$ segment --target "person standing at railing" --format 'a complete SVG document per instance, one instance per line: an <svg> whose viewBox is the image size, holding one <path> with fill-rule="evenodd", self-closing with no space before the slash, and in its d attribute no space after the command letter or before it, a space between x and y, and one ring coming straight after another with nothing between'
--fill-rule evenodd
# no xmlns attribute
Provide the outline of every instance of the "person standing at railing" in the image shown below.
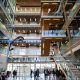
<svg viewBox="0 0 80 80"><path fill-rule="evenodd" d="M58 35L58 30L55 30L55 33L57 37Z"/></svg>

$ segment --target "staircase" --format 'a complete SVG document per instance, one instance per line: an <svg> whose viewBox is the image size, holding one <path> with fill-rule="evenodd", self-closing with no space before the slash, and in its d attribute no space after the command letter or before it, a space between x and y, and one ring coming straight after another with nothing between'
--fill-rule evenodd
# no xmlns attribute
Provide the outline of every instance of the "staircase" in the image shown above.
<svg viewBox="0 0 80 80"><path fill-rule="evenodd" d="M67 78L66 76L67 80L69 80L80 80L80 71L76 68L77 67L73 65L71 61L66 60L66 58L65 58L60 54L56 54L58 55L54 56L54 60L56 63L60 63L60 65L64 68L66 67L62 65L63 63L67 65L65 66L68 67L72 74L72 75L71 79L69 79L69 76L67 75L66 74ZM74 79L72 79L72 78L73 78Z"/></svg>
<svg viewBox="0 0 80 80"><path fill-rule="evenodd" d="M72 49L79 45L80 45L80 35L77 37L75 37L70 40L70 42L65 45L61 46L61 48L60 49L62 54L64 55L65 54Z"/></svg>

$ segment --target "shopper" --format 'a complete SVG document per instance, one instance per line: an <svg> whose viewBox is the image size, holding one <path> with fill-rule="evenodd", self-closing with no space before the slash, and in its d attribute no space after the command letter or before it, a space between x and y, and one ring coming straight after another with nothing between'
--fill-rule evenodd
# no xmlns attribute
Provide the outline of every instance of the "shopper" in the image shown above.
<svg viewBox="0 0 80 80"><path fill-rule="evenodd" d="M48 73L48 69L44 69L44 76L45 80L47 80Z"/></svg>
<svg viewBox="0 0 80 80"><path fill-rule="evenodd" d="M32 79L32 74L33 72L31 68L30 76Z"/></svg>
<svg viewBox="0 0 80 80"><path fill-rule="evenodd" d="M39 80L39 69L37 69L36 72L37 80Z"/></svg>
<svg viewBox="0 0 80 80"><path fill-rule="evenodd" d="M0 80L2 80L1 73L0 74Z"/></svg>
<svg viewBox="0 0 80 80"><path fill-rule="evenodd" d="M10 75L10 71L7 71L6 75L7 77L7 79Z"/></svg>
<svg viewBox="0 0 80 80"><path fill-rule="evenodd" d="M49 80L51 80L51 72L49 68L48 70L48 76Z"/></svg>
<svg viewBox="0 0 80 80"><path fill-rule="evenodd" d="M2 80L6 80L6 77L4 73L2 73Z"/></svg>
<svg viewBox="0 0 80 80"><path fill-rule="evenodd" d="M60 74L59 79L59 80L63 80L63 78Z"/></svg>
<svg viewBox="0 0 80 80"><path fill-rule="evenodd" d="M37 70L35 70L34 73L34 80L36 80L37 74Z"/></svg>
<svg viewBox="0 0 80 80"><path fill-rule="evenodd" d="M16 77L17 79L17 71L15 69L13 72L13 78L15 78Z"/></svg>

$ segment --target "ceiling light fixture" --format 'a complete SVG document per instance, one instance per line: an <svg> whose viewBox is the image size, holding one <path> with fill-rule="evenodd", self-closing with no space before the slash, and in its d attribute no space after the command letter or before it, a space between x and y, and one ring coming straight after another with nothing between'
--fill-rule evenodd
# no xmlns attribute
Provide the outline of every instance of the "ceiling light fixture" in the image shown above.
<svg viewBox="0 0 80 80"><path fill-rule="evenodd" d="M30 32L31 34L31 29Z"/></svg>
<svg viewBox="0 0 80 80"><path fill-rule="evenodd" d="M17 46L19 45L17 44L16 44Z"/></svg>
<svg viewBox="0 0 80 80"><path fill-rule="evenodd" d="M23 43L22 46L24 45Z"/></svg>
<svg viewBox="0 0 80 80"><path fill-rule="evenodd" d="M55 5L59 3L51 3Z"/></svg>
<svg viewBox="0 0 80 80"><path fill-rule="evenodd" d="M36 34L36 29L35 32Z"/></svg>
<svg viewBox="0 0 80 80"><path fill-rule="evenodd" d="M17 31L20 32L20 30Z"/></svg>
<svg viewBox="0 0 80 80"><path fill-rule="evenodd" d="M22 21L21 18L18 20Z"/></svg>
<svg viewBox="0 0 80 80"><path fill-rule="evenodd" d="M24 18L24 21L26 21L26 18Z"/></svg>
<svg viewBox="0 0 80 80"><path fill-rule="evenodd" d="M35 11L36 13L36 9L35 7Z"/></svg>
<svg viewBox="0 0 80 80"><path fill-rule="evenodd" d="M50 4L48 3L42 3L45 4Z"/></svg>
<svg viewBox="0 0 80 80"><path fill-rule="evenodd" d="M30 23L32 21L31 17L30 19Z"/></svg>
<svg viewBox="0 0 80 80"><path fill-rule="evenodd" d="M48 10L48 14L51 10L51 9L50 7Z"/></svg>
<svg viewBox="0 0 80 80"><path fill-rule="evenodd" d="M41 47L41 42L40 45Z"/></svg>
<svg viewBox="0 0 80 80"><path fill-rule="evenodd" d="M61 20L59 19L52 19L55 20Z"/></svg>
<svg viewBox="0 0 80 80"><path fill-rule="evenodd" d="M36 22L36 17L35 20Z"/></svg>
<svg viewBox="0 0 80 80"><path fill-rule="evenodd" d="M25 30L23 30L23 33L25 33Z"/></svg>
<svg viewBox="0 0 80 80"><path fill-rule="evenodd" d="M30 8L31 13L32 12L32 8Z"/></svg>

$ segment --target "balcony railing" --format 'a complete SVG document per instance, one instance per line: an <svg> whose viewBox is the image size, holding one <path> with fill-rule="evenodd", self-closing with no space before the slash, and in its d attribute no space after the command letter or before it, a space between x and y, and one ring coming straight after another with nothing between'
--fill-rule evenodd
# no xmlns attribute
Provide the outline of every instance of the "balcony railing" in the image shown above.
<svg viewBox="0 0 80 80"><path fill-rule="evenodd" d="M26 39L40 39L41 38L41 34L16 34L18 35L14 34L13 33L12 39L14 39L19 36L23 36L25 40Z"/></svg>
<svg viewBox="0 0 80 80"><path fill-rule="evenodd" d="M23 12L18 13L18 12L14 15L18 16L16 15L28 15L32 16L36 15L40 16L40 13L36 12L33 13L29 12L31 13Z"/></svg>
<svg viewBox="0 0 80 80"><path fill-rule="evenodd" d="M63 18L63 13L61 12L56 12L58 13L54 12L48 12L50 13L46 12L43 11L41 15L42 18ZM75 13L71 11L67 11L69 12L66 12L67 18L67 20L70 20L68 18L73 17L71 16ZM75 15L74 17L80 17L79 15Z"/></svg>
<svg viewBox="0 0 80 80"><path fill-rule="evenodd" d="M62 0L41 0L41 2L60 2Z"/></svg>
<svg viewBox="0 0 80 80"><path fill-rule="evenodd" d="M36 44L40 44L41 42L41 40L38 40L34 39L36 40L32 40L28 39L30 40L26 39L28 40L24 40L22 41L29 44L33 44L31 43ZM19 41L13 41L16 43L21 42Z"/></svg>
<svg viewBox="0 0 80 80"><path fill-rule="evenodd" d="M42 37L66 37L65 30L43 30L42 33Z"/></svg>
<svg viewBox="0 0 80 80"><path fill-rule="evenodd" d="M41 56L37 57L33 56L34 57L23 57L19 58L19 57L14 58L16 57L10 58L8 58L8 62L12 62L10 63L14 62L16 63L19 62L42 62L40 63L45 62L49 62L53 60L50 60L50 57L39 57Z"/></svg>
<svg viewBox="0 0 80 80"><path fill-rule="evenodd" d="M67 37L66 32L66 30L42 30L42 32L40 31L42 33L36 34L38 33L32 33L20 34L15 35L17 34L15 33L13 33L13 38L12 36L13 39L19 36L22 36L26 39L40 39L42 37ZM71 37L77 37L75 38L79 37L79 33L80 34L78 30L70 30Z"/></svg>
<svg viewBox="0 0 80 80"><path fill-rule="evenodd" d="M15 22L14 27L40 27L40 23L34 22Z"/></svg>
<svg viewBox="0 0 80 80"><path fill-rule="evenodd" d="M21 7L16 7L16 14L14 15L18 14L16 15L40 15L40 11L41 11L40 7L23 7L25 8Z"/></svg>
<svg viewBox="0 0 80 80"><path fill-rule="evenodd" d="M14 56L18 55L21 56L21 55L25 56L25 55L29 56L36 55L34 56L39 55L41 55L41 47L30 47L32 46L26 48L26 47L21 48L19 47L20 48L17 47L13 48L15 49L11 51L10 54L10 55L14 55Z"/></svg>
<svg viewBox="0 0 80 80"><path fill-rule="evenodd" d="M56 13L54 12L48 12L50 13L46 12L43 11L41 15L43 15L40 17L44 18L48 17L49 18L63 18L63 13L61 12Z"/></svg>
<svg viewBox="0 0 80 80"><path fill-rule="evenodd" d="M50 16L54 16L52 15L57 16L62 16L63 13L59 12L55 13L56 12L49 12L48 15Z"/></svg>

